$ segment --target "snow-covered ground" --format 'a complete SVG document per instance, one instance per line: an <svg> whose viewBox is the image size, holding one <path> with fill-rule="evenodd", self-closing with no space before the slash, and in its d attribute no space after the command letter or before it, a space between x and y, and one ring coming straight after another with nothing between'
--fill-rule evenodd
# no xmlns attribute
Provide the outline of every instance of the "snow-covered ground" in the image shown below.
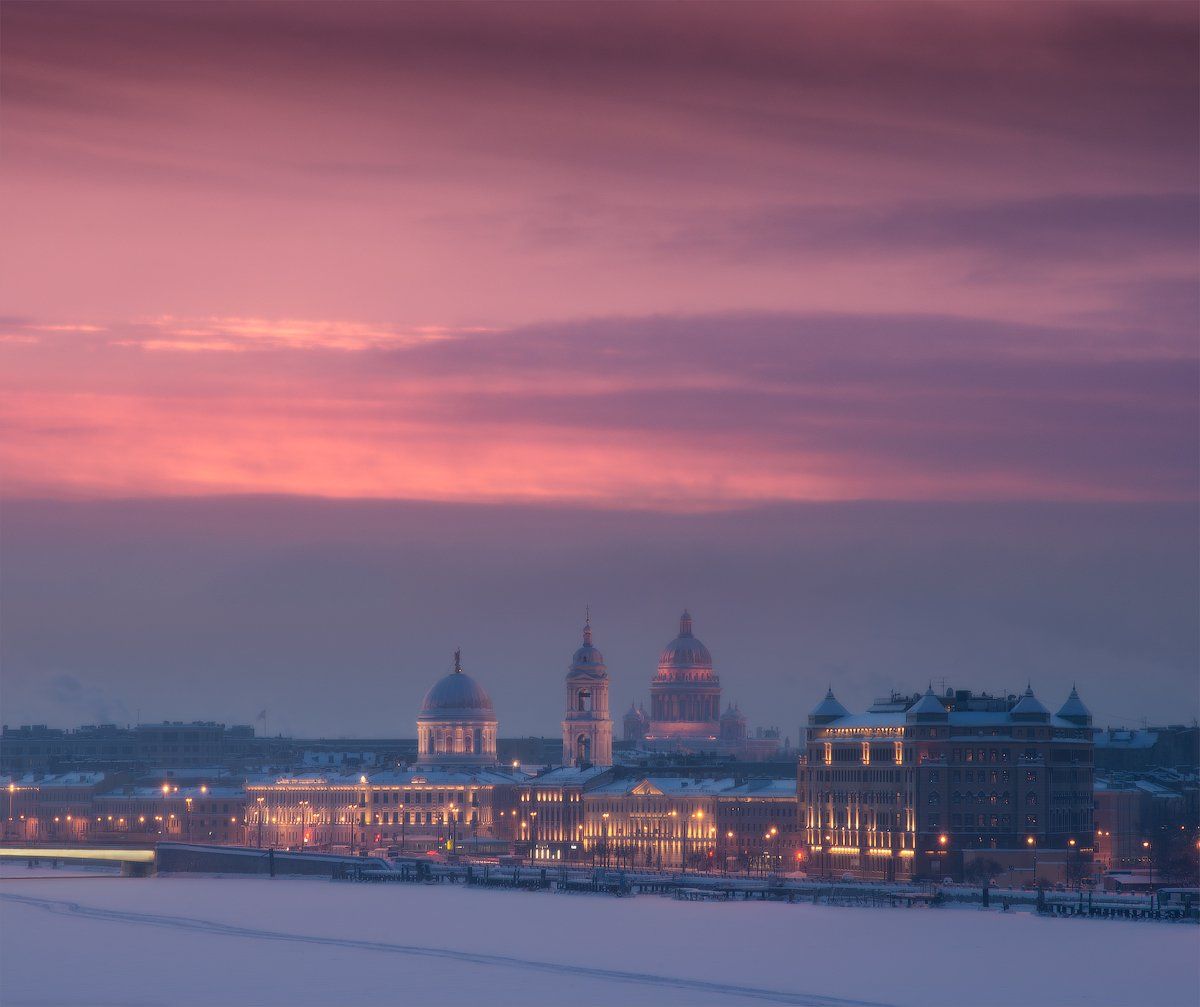
<svg viewBox="0 0 1200 1007"><path fill-rule="evenodd" d="M633 898L462 889L456 886L360 885L313 880L188 877L10 877L0 880L0 1003L5 1007L72 1005L275 1005L408 1004L466 1005L707 1005L758 1002L841 1007L865 1004L924 1005L1188 1005L1200 1004L1200 928L1190 925L1038 918L1032 914L962 909L871 909L761 903L688 903L648 896Z"/></svg>

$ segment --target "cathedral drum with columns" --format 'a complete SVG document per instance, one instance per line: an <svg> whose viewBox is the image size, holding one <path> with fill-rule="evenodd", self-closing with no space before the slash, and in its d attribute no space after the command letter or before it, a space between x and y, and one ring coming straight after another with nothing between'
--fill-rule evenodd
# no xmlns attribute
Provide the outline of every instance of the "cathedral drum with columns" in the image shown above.
<svg viewBox="0 0 1200 1007"><path fill-rule="evenodd" d="M582 644L575 652L566 678L567 698L566 712L562 724L564 762L583 767L591 765L612 766L612 723L609 712L608 690L609 682L603 655L593 644L590 616L585 623Z"/></svg>
<svg viewBox="0 0 1200 1007"><path fill-rule="evenodd" d="M460 651L455 651L453 672L440 679L427 693L417 720L418 734L418 766L460 766L495 766L497 759L496 750L497 720L491 700L486 691L473 678L462 671Z"/></svg>
<svg viewBox="0 0 1200 1007"><path fill-rule="evenodd" d="M720 731L720 681L713 669L712 657L707 647L693 635L692 618L686 609L681 617L678 636L667 645L660 655L657 673L651 684L651 709L646 741L709 741L718 739Z"/></svg>

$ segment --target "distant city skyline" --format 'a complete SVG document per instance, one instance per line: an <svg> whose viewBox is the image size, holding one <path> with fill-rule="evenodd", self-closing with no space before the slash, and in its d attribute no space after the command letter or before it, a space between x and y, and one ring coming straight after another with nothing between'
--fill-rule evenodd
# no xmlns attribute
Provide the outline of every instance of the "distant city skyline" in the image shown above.
<svg viewBox="0 0 1200 1007"><path fill-rule="evenodd" d="M495 701L501 736L557 734L565 697L564 677L590 604L596 642L608 665L615 720L637 699L648 703L650 678L686 604L721 676L725 699L739 702L751 725L778 726L790 738L831 681L845 704L858 709L893 688L908 692L943 677L955 687L1020 692L1031 679L1038 694L1057 702L1076 680L1099 725L1189 721L1195 715L1194 524L1189 506L961 505L814 505L744 514L626 515L563 509L487 509L433 505L260 500L8 504L4 523L6 663L37 673L5 676L4 722L74 723L198 718L250 723L266 707L271 731L308 735L411 736L424 692L452 667L454 647ZM61 611L81 612L64 631Z"/></svg>

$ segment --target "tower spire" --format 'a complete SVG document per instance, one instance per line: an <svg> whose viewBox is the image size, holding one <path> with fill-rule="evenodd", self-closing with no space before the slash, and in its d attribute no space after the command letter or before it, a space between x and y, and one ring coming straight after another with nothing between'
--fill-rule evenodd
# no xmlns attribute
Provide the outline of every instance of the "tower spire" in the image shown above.
<svg viewBox="0 0 1200 1007"><path fill-rule="evenodd" d="M585 607L585 624L583 632L583 641L585 645L592 646L592 631L590 623L590 605Z"/></svg>
<svg viewBox="0 0 1200 1007"><path fill-rule="evenodd" d="M454 674L462 674L461 661L461 648L456 648L454 652Z"/></svg>

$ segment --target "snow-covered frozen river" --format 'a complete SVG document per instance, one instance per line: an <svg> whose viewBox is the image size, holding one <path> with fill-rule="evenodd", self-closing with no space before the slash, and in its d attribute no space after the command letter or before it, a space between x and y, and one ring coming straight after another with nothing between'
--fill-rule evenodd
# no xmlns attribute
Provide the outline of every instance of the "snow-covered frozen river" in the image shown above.
<svg viewBox="0 0 1200 1007"><path fill-rule="evenodd" d="M963 909L867 909L769 903L687 903L644 895L631 899L406 885L357 885L315 880L178 877L126 879L98 875L0 879L0 1003L3 1007L201 1005L435 1004L440 1005L705 1005L759 1002L839 1007L855 1005L1187 1005L1200 1003L1200 928L1186 925L1037 918L1031 914Z"/></svg>

